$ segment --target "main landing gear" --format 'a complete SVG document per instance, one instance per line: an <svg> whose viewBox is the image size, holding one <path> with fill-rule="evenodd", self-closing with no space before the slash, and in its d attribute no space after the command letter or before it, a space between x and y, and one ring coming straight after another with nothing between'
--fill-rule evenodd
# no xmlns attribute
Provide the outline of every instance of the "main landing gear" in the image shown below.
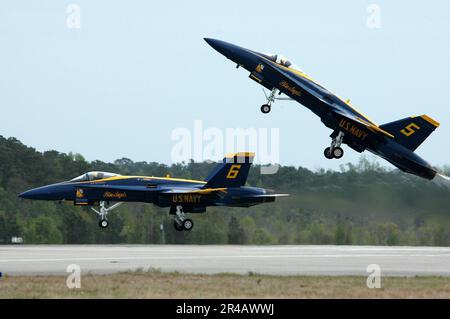
<svg viewBox="0 0 450 319"><path fill-rule="evenodd" d="M332 140L331 146L326 148L324 151L324 155L327 159L331 159L336 158L334 159L339 159L343 157L344 153L343 149L340 147L342 143L344 136L344 134L341 130L336 137Z"/></svg>
<svg viewBox="0 0 450 319"><path fill-rule="evenodd" d="M100 222L99 223L100 228L106 229L109 225L109 223L107 219L107 215L108 213L122 204L123 204L123 202L119 202L109 207L106 207L106 203L103 201L102 200L99 204L99 210L93 207L91 207L92 210L98 214L101 218Z"/></svg>
<svg viewBox="0 0 450 319"><path fill-rule="evenodd" d="M182 206L176 206L175 216L174 221L174 226L177 231L184 231L182 230L189 231L193 229L194 224L192 220L185 217L185 214Z"/></svg>

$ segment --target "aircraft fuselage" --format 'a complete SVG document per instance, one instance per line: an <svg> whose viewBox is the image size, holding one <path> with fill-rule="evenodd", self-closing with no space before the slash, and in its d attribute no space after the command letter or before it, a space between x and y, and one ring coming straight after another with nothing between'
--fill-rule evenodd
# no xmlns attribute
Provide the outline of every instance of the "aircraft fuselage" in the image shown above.
<svg viewBox="0 0 450 319"><path fill-rule="evenodd" d="M232 188L228 188L218 195L202 194L198 194L191 192L194 190L201 190L204 186L206 182L200 181L183 180L168 178L162 178L138 176L119 176L114 178L102 180L85 182L76 182L68 181L44 186L32 189L22 193L19 196L27 199L61 201L72 201L77 205L93 205L101 201L112 202L142 202L151 203L161 207L166 207L182 205L187 212L203 212L205 207L210 206L238 206L247 207L261 203L275 201L274 197L249 197L268 194L270 191L260 188L244 186ZM144 189L152 190L159 187L170 188L176 188L179 192L185 189L187 193L165 193L146 191ZM141 190L135 190L135 186L144 188ZM114 190L115 185L122 189ZM98 186L98 188L90 188L93 186Z"/></svg>

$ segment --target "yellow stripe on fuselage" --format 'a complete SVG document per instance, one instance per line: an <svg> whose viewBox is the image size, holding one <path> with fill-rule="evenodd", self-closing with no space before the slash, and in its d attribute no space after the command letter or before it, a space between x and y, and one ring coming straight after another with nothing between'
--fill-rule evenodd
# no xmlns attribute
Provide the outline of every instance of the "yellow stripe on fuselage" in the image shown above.
<svg viewBox="0 0 450 319"><path fill-rule="evenodd" d="M74 184L79 183L93 183L106 182L119 180L130 179L134 179L139 178L151 180L162 180L171 181L182 182L195 183L206 184L206 182L205 181L176 178L165 177L143 176L133 176L117 175L119 176L115 176L107 178L90 181L86 181L74 182Z"/></svg>
<svg viewBox="0 0 450 319"><path fill-rule="evenodd" d="M280 65L278 66L280 66L286 70L303 77L304 78L311 81L316 84L319 85L334 95L343 102L347 105L354 111L358 114L363 117L372 124L378 126L375 122L371 120L368 116L364 114L355 107L345 100L331 91L327 89L321 84L313 79L302 72L294 69L290 69L284 66Z"/></svg>

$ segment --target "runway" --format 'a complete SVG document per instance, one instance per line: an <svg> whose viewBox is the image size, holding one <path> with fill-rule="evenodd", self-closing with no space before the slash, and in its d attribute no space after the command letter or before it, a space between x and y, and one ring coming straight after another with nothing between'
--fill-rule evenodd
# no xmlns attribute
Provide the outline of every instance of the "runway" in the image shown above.
<svg viewBox="0 0 450 319"><path fill-rule="evenodd" d="M450 248L442 247L392 247L370 246L224 246L208 245L202 246L184 245L69 245L62 246L38 245L34 246L0 246L0 271L5 275L26 275L66 274L67 265L79 264L83 273L103 274L140 269L145 270L156 269L167 272L172 271L209 274L222 273L232 273L247 274L251 272L262 274L285 275L367 275L366 268L371 264L379 264L382 275L397 276L431 275L450 276Z"/></svg>

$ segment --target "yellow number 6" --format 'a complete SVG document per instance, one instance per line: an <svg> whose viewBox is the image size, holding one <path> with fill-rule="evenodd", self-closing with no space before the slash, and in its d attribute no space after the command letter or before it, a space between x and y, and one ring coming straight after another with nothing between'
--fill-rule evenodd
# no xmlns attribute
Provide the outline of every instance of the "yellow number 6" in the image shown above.
<svg viewBox="0 0 450 319"><path fill-rule="evenodd" d="M235 179L238 175L239 171L241 167L241 165L233 165L231 166L226 178L229 179Z"/></svg>

